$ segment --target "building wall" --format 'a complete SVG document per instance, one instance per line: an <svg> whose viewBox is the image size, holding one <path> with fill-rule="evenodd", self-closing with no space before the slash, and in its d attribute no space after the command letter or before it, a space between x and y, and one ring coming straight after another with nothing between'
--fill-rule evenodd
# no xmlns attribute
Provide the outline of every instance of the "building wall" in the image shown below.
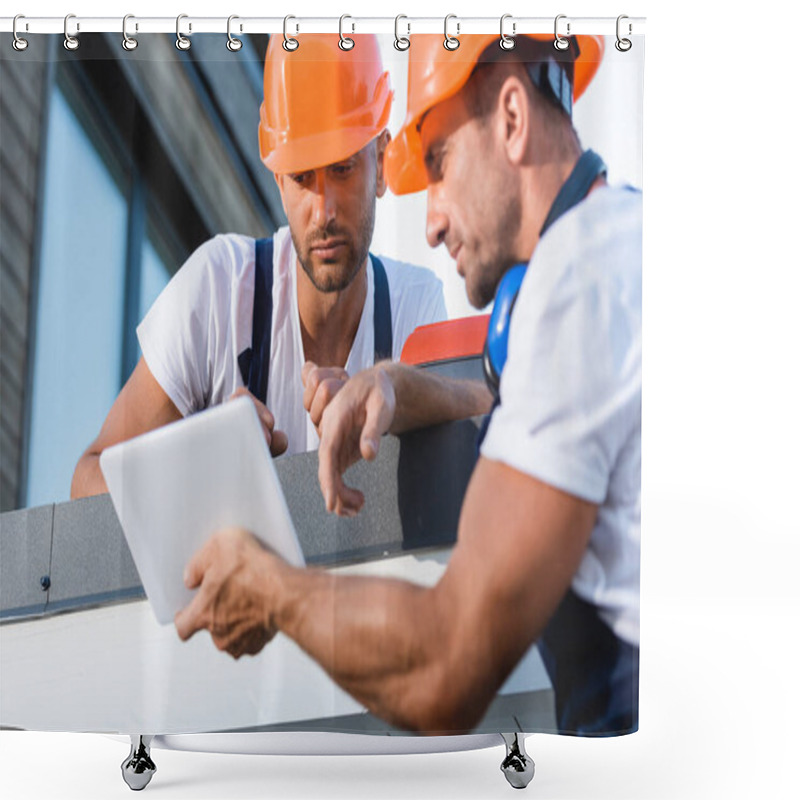
<svg viewBox="0 0 800 800"><path fill-rule="evenodd" d="M162 210L191 209L178 214L168 269L174 273L188 254L206 237L229 230L256 236L268 235L286 220L273 179L258 158L257 124L266 37L249 37L244 51L230 55L217 38L194 37L191 53L178 53L172 36L150 35L133 54L122 51L117 34L83 36L80 49L74 55L61 48L61 36L32 37L27 52L14 52L10 36L0 36L0 308L0 513L28 505L28 454L31 424L37 306L41 221L45 182L49 99L61 77L69 73L68 85L102 152L116 160L123 152L128 174L146 182L151 199ZM136 148L147 147L147 162L136 162ZM81 191L81 175L75 175L75 191ZM59 491L68 491L68 482L59 480ZM103 418L92 422L98 432ZM130 367L129 351L122 366ZM122 183L133 186L130 176ZM80 259L81 243L74 256Z"/></svg>
<svg viewBox="0 0 800 800"><path fill-rule="evenodd" d="M37 199L40 163L40 141L44 128L42 120L46 97L47 62L0 60L0 190L2 197L0 214L0 512L16 507L22 454L27 374L27 352L32 268L36 238Z"/></svg>

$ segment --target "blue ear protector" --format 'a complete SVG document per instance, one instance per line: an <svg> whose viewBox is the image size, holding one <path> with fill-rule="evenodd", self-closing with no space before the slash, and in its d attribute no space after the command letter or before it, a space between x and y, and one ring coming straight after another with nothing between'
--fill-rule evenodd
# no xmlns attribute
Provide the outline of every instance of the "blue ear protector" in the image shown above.
<svg viewBox="0 0 800 800"><path fill-rule="evenodd" d="M499 389L500 377L507 359L508 337L511 314L528 265L522 262L507 270L498 284L483 353L483 367L486 382L497 402L499 398ZM587 150L579 158L573 170L559 191L551 207L540 232L540 237L563 214L585 198L596 178L606 172L606 167L601 158L591 150Z"/></svg>
<svg viewBox="0 0 800 800"><path fill-rule="evenodd" d="M509 326L511 316L528 264L520 263L507 270L498 285L483 352L483 369L487 384L496 399L499 394L500 377L507 359Z"/></svg>

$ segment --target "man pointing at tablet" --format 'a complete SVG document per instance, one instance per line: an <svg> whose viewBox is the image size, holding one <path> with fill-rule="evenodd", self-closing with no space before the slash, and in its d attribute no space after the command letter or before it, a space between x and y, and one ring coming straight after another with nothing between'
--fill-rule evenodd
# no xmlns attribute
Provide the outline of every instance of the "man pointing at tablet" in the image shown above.
<svg viewBox="0 0 800 800"><path fill-rule="evenodd" d="M357 57L338 48L339 36L305 34L297 51L287 53L279 36L271 38L266 56L259 136L262 161L275 175L289 224L264 241L236 234L219 235L202 245L177 272L137 330L143 356L112 407L99 434L78 462L72 485L72 497L106 492L98 461L102 449L240 394L251 394L273 455L309 451L319 445L316 429L305 409L319 390L329 398L349 375L382 359L398 358L408 335L419 325L441 321L446 315L441 282L430 271L369 254L377 199L386 192L383 157L390 138L387 128L392 98L388 72L383 71L377 42L374 36L355 36ZM304 399L304 378L310 394Z"/></svg>
<svg viewBox="0 0 800 800"><path fill-rule="evenodd" d="M517 36L515 51L503 53L495 36L463 36L455 59L436 36L415 36L409 54L408 116L387 160L390 185L398 192L427 189L427 238L432 246L444 243L455 258L472 304L485 306L515 263L528 264L511 319L507 360L500 377L499 398L461 509L457 543L440 582L429 588L398 581L292 568L239 528L218 533L188 565L184 582L198 591L190 605L176 616L177 633L185 639L201 628L208 628L216 645L236 656L257 651L279 631L292 638L370 711L395 724L428 733L472 730L527 649L536 641L555 689L557 721L560 731L591 735L626 733L638 728L640 463L641 459L641 193L607 185L603 161L581 147L571 120L572 104L592 79L603 53L603 40L589 36L572 37L568 51L554 51L552 37ZM344 483L343 473L357 458L375 458L382 433L413 428L448 397L422 373L398 364L381 364L352 378L322 414L319 477L328 510L356 514L364 498Z"/></svg>

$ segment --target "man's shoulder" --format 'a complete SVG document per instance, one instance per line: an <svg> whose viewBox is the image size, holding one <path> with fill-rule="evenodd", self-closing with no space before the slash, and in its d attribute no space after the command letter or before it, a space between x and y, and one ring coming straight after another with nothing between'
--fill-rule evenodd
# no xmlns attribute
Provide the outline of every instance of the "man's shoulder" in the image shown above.
<svg viewBox="0 0 800 800"><path fill-rule="evenodd" d="M220 233L208 239L196 248L183 265L182 271L233 274L239 273L249 263L253 262L255 246L253 237L235 233Z"/></svg>
<svg viewBox="0 0 800 800"><path fill-rule="evenodd" d="M580 233L582 239L590 241L603 241L610 235L614 238L627 237L641 235L642 221L642 191L629 186L605 186L593 192L575 208L574 219L565 214L568 224L571 220L578 229L571 234Z"/></svg>
<svg viewBox="0 0 800 800"><path fill-rule="evenodd" d="M236 268L253 261L255 250L255 239L251 236L235 233L220 233L205 242L200 249L204 250L204 256L207 262L214 267L232 269Z"/></svg>
<svg viewBox="0 0 800 800"><path fill-rule="evenodd" d="M640 191L627 187L606 186L595 190L587 198L557 220L542 238L531 259L531 264L545 267L535 271L541 280L562 283L568 280L584 283L613 283L620 277L635 279L641 272L642 228L642 196Z"/></svg>
<svg viewBox="0 0 800 800"><path fill-rule="evenodd" d="M590 196L587 200L585 213L580 217L578 226L574 233L578 249L590 264L597 264L600 274L613 282L620 278L630 281L636 279L640 281L642 256L642 193L631 187L607 187L596 193L597 197Z"/></svg>
<svg viewBox="0 0 800 800"><path fill-rule="evenodd" d="M240 287L245 286L253 281L255 254L255 239L251 236L235 233L220 233L202 243L190 256L175 276L178 282L188 290L193 286L199 291L208 291L214 286L217 293L227 293L238 294Z"/></svg>

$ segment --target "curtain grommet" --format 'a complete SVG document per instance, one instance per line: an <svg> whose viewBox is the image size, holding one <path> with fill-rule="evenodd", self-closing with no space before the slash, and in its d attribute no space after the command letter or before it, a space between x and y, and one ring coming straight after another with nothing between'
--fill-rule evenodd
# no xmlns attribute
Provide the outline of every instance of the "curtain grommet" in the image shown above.
<svg viewBox="0 0 800 800"><path fill-rule="evenodd" d="M63 45L66 50L73 52L78 49L80 43L77 37L70 35L68 28L70 19L76 18L76 14L66 14L64 21L64 40ZM79 31L79 22L76 25L76 31Z"/></svg>
<svg viewBox="0 0 800 800"><path fill-rule="evenodd" d="M409 49L410 45L410 40L408 37L410 34L410 23L406 23L408 29L406 37L399 37L399 20L409 18L405 15L402 14L397 16L396 15L394 31L395 35L394 46L396 50L403 52Z"/></svg>
<svg viewBox="0 0 800 800"><path fill-rule="evenodd" d="M12 46L17 52L21 52L27 49L29 41L19 36L17 29L18 20L27 18L23 15L19 14L14 17L12 28L13 37Z"/></svg>
<svg viewBox="0 0 800 800"><path fill-rule="evenodd" d="M188 14L179 14L176 20L176 40L175 44L176 48L182 51L187 51L191 47L191 43L190 39L183 35L180 28L182 18L183 19L188 18ZM189 25L189 31L191 34L191 22Z"/></svg>
<svg viewBox="0 0 800 800"><path fill-rule="evenodd" d="M227 26L227 38L226 47L231 52L238 52L243 46L242 40L233 36L231 32L231 25L232 21L240 18L236 15L232 15L228 17ZM241 31L241 25L240 27L240 33Z"/></svg>
<svg viewBox="0 0 800 800"><path fill-rule="evenodd" d="M617 18L616 27L616 39L615 46L618 51L622 52L626 52L630 50L632 46L632 43L630 39L621 37L620 32L622 20L629 19L628 15L621 15ZM632 31L632 26L630 22L628 24L628 35L631 35Z"/></svg>
<svg viewBox="0 0 800 800"><path fill-rule="evenodd" d="M283 46L284 50L291 52L296 51L300 45L299 40L288 35L287 27L289 20L296 20L296 16L288 15L284 18L283 31L283 39L284 37ZM296 29L299 33L299 24Z"/></svg>
<svg viewBox="0 0 800 800"><path fill-rule="evenodd" d="M460 32L460 24L455 14L448 14L444 20L444 34L443 47L447 50L452 52L458 49L460 45L460 41L457 37ZM448 26L450 19L456 19L456 36L450 36L448 30Z"/></svg>

